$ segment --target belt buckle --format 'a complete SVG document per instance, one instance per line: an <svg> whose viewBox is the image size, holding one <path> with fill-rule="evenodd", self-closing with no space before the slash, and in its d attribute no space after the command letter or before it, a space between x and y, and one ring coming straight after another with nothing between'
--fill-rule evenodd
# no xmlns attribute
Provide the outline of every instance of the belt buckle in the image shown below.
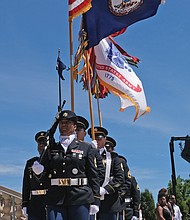
<svg viewBox="0 0 190 220"><path fill-rule="evenodd" d="M70 186L70 179L66 178L62 179L59 179L59 186Z"/></svg>
<svg viewBox="0 0 190 220"><path fill-rule="evenodd" d="M37 190L37 195L44 195L45 194L45 190Z"/></svg>

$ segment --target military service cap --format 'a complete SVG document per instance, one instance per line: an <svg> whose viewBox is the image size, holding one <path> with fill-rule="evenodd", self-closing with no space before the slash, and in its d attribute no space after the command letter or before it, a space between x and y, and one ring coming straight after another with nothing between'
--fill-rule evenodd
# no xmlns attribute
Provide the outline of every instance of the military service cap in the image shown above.
<svg viewBox="0 0 190 220"><path fill-rule="evenodd" d="M84 128L85 131L89 126L89 123L88 122L85 118L81 116L77 116L77 127L81 127Z"/></svg>
<svg viewBox="0 0 190 220"><path fill-rule="evenodd" d="M46 138L46 132L45 131L42 131L38 132L35 136L35 141L37 142L41 139Z"/></svg>
<svg viewBox="0 0 190 220"><path fill-rule="evenodd" d="M101 127L94 127L94 130L95 138L99 138L106 137L108 133L108 132L105 128ZM91 127L88 131L88 133L90 136L91 138L92 136L92 134Z"/></svg>
<svg viewBox="0 0 190 220"><path fill-rule="evenodd" d="M105 147L110 147L114 148L116 145L116 141L112 138L108 136L106 138L106 142Z"/></svg>
<svg viewBox="0 0 190 220"><path fill-rule="evenodd" d="M64 119L73 121L76 125L77 121L77 117L75 113L73 111L69 110L65 110L61 112L59 116L59 120L63 120Z"/></svg>

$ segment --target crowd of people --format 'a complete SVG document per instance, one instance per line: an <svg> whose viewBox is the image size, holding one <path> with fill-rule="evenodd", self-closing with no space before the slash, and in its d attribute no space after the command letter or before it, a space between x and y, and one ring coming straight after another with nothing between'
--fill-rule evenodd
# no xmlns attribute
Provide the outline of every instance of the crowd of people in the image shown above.
<svg viewBox="0 0 190 220"><path fill-rule="evenodd" d="M159 190L158 195L158 200L156 209L157 217L158 220L182 220L182 215L179 206L177 206L176 202L175 195L169 195L167 189L165 188L163 188Z"/></svg>
<svg viewBox="0 0 190 220"><path fill-rule="evenodd" d="M56 142L53 135L47 136L47 133L43 131L38 132L35 136L38 147L39 156L29 159L26 163L24 171L22 193L22 206L24 215L30 220L124 220L135 220L140 219L139 215L140 199L140 190L135 177L131 175L126 159L123 155L119 155L115 150L117 144L113 137L108 136L108 132L105 128L97 126L93 128L89 128L89 123L84 117L76 115L73 111L67 110L63 110L59 115L57 122L60 134L58 143ZM95 135L95 139L90 143L85 142L85 136L88 134L91 138ZM162 205L162 200L159 200L158 207Z"/></svg>

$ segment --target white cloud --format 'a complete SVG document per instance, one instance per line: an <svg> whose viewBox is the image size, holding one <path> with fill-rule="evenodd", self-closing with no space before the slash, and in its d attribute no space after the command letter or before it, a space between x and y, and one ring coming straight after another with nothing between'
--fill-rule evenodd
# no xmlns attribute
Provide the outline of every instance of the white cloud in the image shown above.
<svg viewBox="0 0 190 220"><path fill-rule="evenodd" d="M132 175L134 175L134 176L139 178L137 179L142 181L145 180L151 180L156 179L157 176L160 175L160 171L153 169L149 169L136 167L132 167L130 168L132 171Z"/></svg>
<svg viewBox="0 0 190 220"><path fill-rule="evenodd" d="M22 175L23 171L23 166L11 164L7 165L6 164L4 165L5 164L0 164L0 175L11 175L9 174L13 175L18 176Z"/></svg>

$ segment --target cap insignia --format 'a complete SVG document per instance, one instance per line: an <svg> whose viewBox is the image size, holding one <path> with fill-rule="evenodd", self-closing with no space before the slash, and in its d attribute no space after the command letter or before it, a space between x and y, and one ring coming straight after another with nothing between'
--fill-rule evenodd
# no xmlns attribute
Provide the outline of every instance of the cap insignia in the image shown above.
<svg viewBox="0 0 190 220"><path fill-rule="evenodd" d="M63 112L63 117L67 117L68 115L68 113L66 111L64 114Z"/></svg>

